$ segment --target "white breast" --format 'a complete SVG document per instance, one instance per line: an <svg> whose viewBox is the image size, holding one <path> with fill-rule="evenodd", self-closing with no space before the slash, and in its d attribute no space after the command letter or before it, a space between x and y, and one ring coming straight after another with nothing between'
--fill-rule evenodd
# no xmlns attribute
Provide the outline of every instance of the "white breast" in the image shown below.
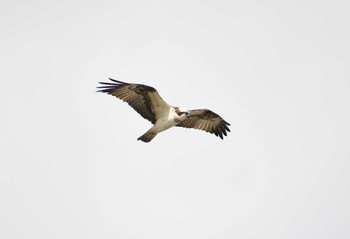
<svg viewBox="0 0 350 239"><path fill-rule="evenodd" d="M168 110L165 110L161 112L159 112L159 117L154 126L157 130L159 132L166 130L178 124L181 120L177 120L179 117L176 113L174 108L173 107L169 107Z"/></svg>

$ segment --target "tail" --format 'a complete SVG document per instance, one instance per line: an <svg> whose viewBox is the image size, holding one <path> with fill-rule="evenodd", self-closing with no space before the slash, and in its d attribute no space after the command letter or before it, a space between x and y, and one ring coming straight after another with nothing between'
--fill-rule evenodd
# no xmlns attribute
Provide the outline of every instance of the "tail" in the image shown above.
<svg viewBox="0 0 350 239"><path fill-rule="evenodd" d="M140 140L147 143L148 142L150 142L157 134L153 128L152 128L149 130L144 134L137 139L138 140Z"/></svg>

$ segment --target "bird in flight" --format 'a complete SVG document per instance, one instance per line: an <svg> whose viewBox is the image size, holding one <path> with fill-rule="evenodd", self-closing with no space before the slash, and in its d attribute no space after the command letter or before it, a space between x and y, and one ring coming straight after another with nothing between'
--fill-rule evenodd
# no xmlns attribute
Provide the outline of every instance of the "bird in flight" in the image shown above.
<svg viewBox="0 0 350 239"><path fill-rule="evenodd" d="M217 114L210 110L206 109L200 109L188 110L184 108L176 107L170 105L161 98L156 89L150 86L139 84L128 83L109 78L110 82L98 82L102 85L98 87L98 92L107 93L120 99L127 103L144 118L150 121L153 125L149 130L137 139L146 142L150 142L157 134L170 128L176 126L187 128L192 128L202 130L215 135L223 139L223 136L227 136L227 131L230 132L229 128L230 124Z"/></svg>

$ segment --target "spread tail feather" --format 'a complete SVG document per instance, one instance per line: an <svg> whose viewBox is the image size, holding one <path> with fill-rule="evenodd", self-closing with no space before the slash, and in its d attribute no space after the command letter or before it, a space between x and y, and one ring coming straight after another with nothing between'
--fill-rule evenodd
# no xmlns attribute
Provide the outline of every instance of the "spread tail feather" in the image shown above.
<svg viewBox="0 0 350 239"><path fill-rule="evenodd" d="M138 140L140 140L147 143L148 142L149 142L158 134L155 132L154 131L152 128L149 130L144 134L137 139Z"/></svg>

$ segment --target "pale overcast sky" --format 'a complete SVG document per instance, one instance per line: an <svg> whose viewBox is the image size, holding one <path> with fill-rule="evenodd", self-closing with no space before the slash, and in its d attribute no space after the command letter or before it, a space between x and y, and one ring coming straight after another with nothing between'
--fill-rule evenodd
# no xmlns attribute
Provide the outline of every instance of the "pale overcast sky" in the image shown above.
<svg viewBox="0 0 350 239"><path fill-rule="evenodd" d="M350 238L350 32L350 1L314 1L308 0L276 1L190 1L17 1L1 0L0 5L0 104L2 115L0 119L0 238L73 239L79 238L178 239L233 239ZM125 103L113 97L95 92L99 81L106 81L108 77L154 86L169 104L190 108L209 108L231 123L231 133L223 140L204 132L176 127L160 134L149 144L135 140L152 126Z"/></svg>

